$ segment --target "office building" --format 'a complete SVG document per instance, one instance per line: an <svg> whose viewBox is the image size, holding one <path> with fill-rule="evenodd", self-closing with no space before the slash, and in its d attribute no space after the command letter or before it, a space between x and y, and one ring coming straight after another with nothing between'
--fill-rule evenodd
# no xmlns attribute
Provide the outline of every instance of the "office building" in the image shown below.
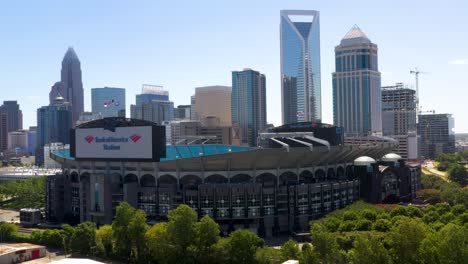
<svg viewBox="0 0 468 264"><path fill-rule="evenodd" d="M28 147L28 131L26 130L20 130L16 131L10 132L8 134L8 150L15 150L22 153L27 153Z"/></svg>
<svg viewBox="0 0 468 264"><path fill-rule="evenodd" d="M169 134L166 133L166 139L170 139L170 145L174 145L187 144L187 140L189 142L198 138L197 136L200 134L200 130L202 125L200 121L186 120L181 120L179 121L173 121L169 122L168 126L170 127Z"/></svg>
<svg viewBox="0 0 468 264"><path fill-rule="evenodd" d="M266 84L265 75L251 69L245 69L242 71L232 71L232 125L235 130L239 131L241 145L257 146L257 141L258 133L266 129Z"/></svg>
<svg viewBox="0 0 468 264"><path fill-rule="evenodd" d="M125 95L125 88L103 87L105 88L95 88L91 89L91 95L92 113L101 115L102 118L111 117L119 117L119 112L123 111L125 113L126 104Z"/></svg>
<svg viewBox="0 0 468 264"><path fill-rule="evenodd" d="M131 111L131 118L144 120L153 122L158 124L162 124L164 120L165 121L170 121L174 120L174 103L170 101L152 100L148 102L142 102L136 105L131 105L130 109Z"/></svg>
<svg viewBox="0 0 468 264"><path fill-rule="evenodd" d="M84 111L84 99L83 90L82 75L80 61L76 53L72 47L69 47L62 61L61 80L53 85L50 93L49 94L49 101L51 105L52 105L57 97L63 97L70 104L72 115L72 124L75 124L79 117Z"/></svg>
<svg viewBox="0 0 468 264"><path fill-rule="evenodd" d="M191 118L191 105L180 105L175 108L174 111L174 118L177 120L181 120L186 119L190 120Z"/></svg>
<svg viewBox="0 0 468 264"><path fill-rule="evenodd" d="M397 154L401 156L405 159L413 160L418 158L418 152L416 128L416 109L415 90L407 88L403 83L396 83L395 85L382 87L382 129L383 135L396 139L399 143L397 148L393 150Z"/></svg>
<svg viewBox="0 0 468 264"><path fill-rule="evenodd" d="M42 107L37 110L37 134L36 157L36 164L43 165L44 161L44 147L46 144L55 143L69 144L69 132L72 127L72 109L70 104L62 97L57 97L52 103L51 105Z"/></svg>
<svg viewBox="0 0 468 264"><path fill-rule="evenodd" d="M193 144L197 143L202 144L232 144L232 126L222 126L218 117L207 117L205 126L200 121L188 120L179 120L163 123L166 127L166 142L170 145L174 145Z"/></svg>
<svg viewBox="0 0 468 264"><path fill-rule="evenodd" d="M195 109L196 102L195 95L192 95L191 98L191 120L198 120Z"/></svg>
<svg viewBox="0 0 468 264"><path fill-rule="evenodd" d="M335 47L335 60L336 72L333 73L333 105L334 123L336 126L343 127L346 134L353 135L361 135L382 134L382 128L381 74L378 70L377 53L377 45L372 43L359 27L353 26L351 30L344 36L339 45Z"/></svg>
<svg viewBox="0 0 468 264"><path fill-rule="evenodd" d="M320 122L322 118L321 95L320 43L320 16L318 11L294 10L282 10L281 13L280 31L282 96L282 122L285 124L308 121Z"/></svg>
<svg viewBox="0 0 468 264"><path fill-rule="evenodd" d="M104 117L99 113L87 112L83 112L80 116L75 125L77 126L82 124L88 122L95 120L101 119Z"/></svg>
<svg viewBox="0 0 468 264"><path fill-rule="evenodd" d="M144 103L148 103L154 100L161 101L169 101L169 92L163 89L163 86L146 84L142 84L142 90L141 94L136 95L136 105L138 106Z"/></svg>
<svg viewBox="0 0 468 264"><path fill-rule="evenodd" d="M226 126L231 126L232 122L231 117L231 87L227 86L208 86L204 87L197 87L195 90L195 108L196 118L204 124L207 117L215 116L219 118L221 125Z"/></svg>
<svg viewBox="0 0 468 264"><path fill-rule="evenodd" d="M8 133L19 130L23 128L22 112L19 105L16 101L4 101L0 108L0 153L8 149Z"/></svg>
<svg viewBox="0 0 468 264"><path fill-rule="evenodd" d="M37 142L37 126L30 126L28 132L27 131L28 143L28 151L29 155L35 155L35 151Z"/></svg>
<svg viewBox="0 0 468 264"><path fill-rule="evenodd" d="M418 116L418 134L420 137L420 157L434 159L441 153L455 153L455 134L453 130L454 126L454 120L451 114L425 114Z"/></svg>

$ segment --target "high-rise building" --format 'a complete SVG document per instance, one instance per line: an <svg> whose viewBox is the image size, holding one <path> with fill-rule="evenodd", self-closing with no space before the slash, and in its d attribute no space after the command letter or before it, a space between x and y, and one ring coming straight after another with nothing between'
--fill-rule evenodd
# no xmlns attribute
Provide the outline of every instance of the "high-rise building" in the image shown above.
<svg viewBox="0 0 468 264"><path fill-rule="evenodd" d="M131 118L144 120L154 122L158 124L162 124L164 120L165 121L170 121L174 120L174 103L171 101L166 101L152 100L152 101L139 104L140 105L131 105Z"/></svg>
<svg viewBox="0 0 468 264"><path fill-rule="evenodd" d="M84 101L81 66L80 61L77 55L72 47L69 47L62 61L61 77L61 81L54 84L49 94L49 98L50 104L54 104L53 103L57 97L63 97L66 101L70 103L72 114L72 121L74 125L79 118L79 117L84 111Z"/></svg>
<svg viewBox="0 0 468 264"><path fill-rule="evenodd" d="M180 105L175 108L174 111L174 118L177 119L191 119L191 105Z"/></svg>
<svg viewBox="0 0 468 264"><path fill-rule="evenodd" d="M293 123L306 121L321 122L322 117L321 108L321 80L320 57L320 25L319 12L311 10L281 10L280 34L281 56L282 104L282 118L283 124Z"/></svg>
<svg viewBox="0 0 468 264"><path fill-rule="evenodd" d="M97 114L101 114L102 118L111 117L119 117L119 111L125 111L126 104L125 97L125 89L123 88L103 87L105 88L95 88L91 89L92 113Z"/></svg>
<svg viewBox="0 0 468 264"><path fill-rule="evenodd" d="M37 142L37 126L30 126L28 132L28 151L29 155L35 155L35 151Z"/></svg>
<svg viewBox="0 0 468 264"><path fill-rule="evenodd" d="M28 131L26 130L19 130L17 131L9 132L8 135L8 149L11 150L15 150L23 152L21 153L25 153L27 152L28 144Z"/></svg>
<svg viewBox="0 0 468 264"><path fill-rule="evenodd" d="M196 99L195 95L192 95L191 98L191 120L198 120L198 118L197 118L195 109L196 103Z"/></svg>
<svg viewBox="0 0 468 264"><path fill-rule="evenodd" d="M136 104L137 106L142 104L145 103L151 102L152 100L163 101L169 101L169 92L163 89L163 86L146 84L142 84L142 90L141 94L136 95Z"/></svg>
<svg viewBox="0 0 468 264"><path fill-rule="evenodd" d="M355 136L381 134L382 128L381 74L378 70L377 53L377 45L372 43L359 27L353 26L351 30L346 34L339 45L335 47L336 64L336 72L333 73L333 103L334 123L336 126L343 127L346 134Z"/></svg>
<svg viewBox="0 0 468 264"><path fill-rule="evenodd" d="M232 122L231 117L231 87L227 86L208 86L204 87L197 87L195 90L195 106L196 118L204 124L206 123L206 118L215 116L219 119L222 126L231 126Z"/></svg>
<svg viewBox="0 0 468 264"><path fill-rule="evenodd" d="M455 134L453 130L454 126L454 120L451 114L426 114L418 116L418 134L420 137L420 155L425 158L435 159L440 153L453 153L455 150Z"/></svg>
<svg viewBox="0 0 468 264"><path fill-rule="evenodd" d="M44 161L44 145L52 143L58 143L69 144L69 132L72 127L72 116L71 105L62 97L57 97L52 103L51 105L42 107L37 110L37 134L36 157L36 164L42 165Z"/></svg>
<svg viewBox="0 0 468 264"><path fill-rule="evenodd" d="M384 136L390 137L398 141L398 147L393 151L400 156L405 159L418 159L418 152L416 128L416 109L415 90L407 88L403 83L396 83L395 85L382 87L382 131Z"/></svg>
<svg viewBox="0 0 468 264"><path fill-rule="evenodd" d="M23 128L22 112L19 105L16 101L4 101L0 108L0 153L8 149L8 133L19 130Z"/></svg>
<svg viewBox="0 0 468 264"><path fill-rule="evenodd" d="M242 71L232 71L232 125L234 129L239 131L241 143L242 145L257 146L257 141L258 133L262 131L266 128L266 84L265 75L251 69L245 69Z"/></svg>

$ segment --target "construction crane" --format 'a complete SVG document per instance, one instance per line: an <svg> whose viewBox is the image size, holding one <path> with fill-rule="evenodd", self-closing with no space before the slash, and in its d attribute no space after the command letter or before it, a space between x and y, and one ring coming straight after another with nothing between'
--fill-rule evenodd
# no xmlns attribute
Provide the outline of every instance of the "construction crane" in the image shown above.
<svg viewBox="0 0 468 264"><path fill-rule="evenodd" d="M415 70L410 70L410 74L414 74L415 75L415 79L416 97L416 111L418 115L421 113L421 109L419 107L419 74L427 74L427 72L419 71L417 67L413 69Z"/></svg>

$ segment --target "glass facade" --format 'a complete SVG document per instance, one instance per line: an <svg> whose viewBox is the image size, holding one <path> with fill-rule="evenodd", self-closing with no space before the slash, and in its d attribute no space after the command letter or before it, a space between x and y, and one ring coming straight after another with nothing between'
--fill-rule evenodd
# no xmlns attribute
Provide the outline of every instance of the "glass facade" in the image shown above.
<svg viewBox="0 0 468 264"><path fill-rule="evenodd" d="M136 96L136 105L141 105L141 104L150 102L154 100L161 101L169 101L169 95L167 94L139 94L137 95Z"/></svg>
<svg viewBox="0 0 468 264"><path fill-rule="evenodd" d="M103 118L110 117L115 117L119 116L119 111L125 111L126 104L125 97L125 88L117 88L105 87L103 88L94 88L91 90L92 104L92 112L95 114L100 114Z"/></svg>
<svg viewBox="0 0 468 264"><path fill-rule="evenodd" d="M369 135L375 133L381 133L382 129L381 106L381 81L380 72L378 72L377 55L377 45L371 43L365 34L357 26L352 28L335 49L335 66L336 70L333 74L333 102L334 124L344 128L346 134L351 135Z"/></svg>
<svg viewBox="0 0 468 264"><path fill-rule="evenodd" d="M174 120L174 103L170 101L158 101L154 100L149 102L138 105L131 105L131 118L139 119L154 122L161 125L163 121L170 121Z"/></svg>
<svg viewBox="0 0 468 264"><path fill-rule="evenodd" d="M232 74L232 106L232 119L233 127L240 130L241 144L252 146L257 146L257 137L259 132L265 129L266 125L266 85L265 76L256 71L248 69L242 71L234 71Z"/></svg>
<svg viewBox="0 0 468 264"><path fill-rule="evenodd" d="M305 121L310 121L321 122L321 82L320 59L320 36L319 11L307 11L283 10L281 13L281 22L280 26L281 34L281 67L282 89L282 114L283 124Z"/></svg>

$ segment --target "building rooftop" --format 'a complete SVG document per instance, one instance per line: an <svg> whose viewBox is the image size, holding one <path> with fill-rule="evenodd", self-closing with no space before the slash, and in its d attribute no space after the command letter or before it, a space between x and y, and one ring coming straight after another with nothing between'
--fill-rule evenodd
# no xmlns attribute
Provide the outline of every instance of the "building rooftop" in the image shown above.
<svg viewBox="0 0 468 264"><path fill-rule="evenodd" d="M16 243L14 244L0 244L0 255L3 255L11 253L16 251L30 249L41 248L45 248L44 246L27 243Z"/></svg>
<svg viewBox="0 0 468 264"><path fill-rule="evenodd" d="M343 45L363 44L370 44L371 42L370 40L364 32L356 25L354 25L342 39L340 44Z"/></svg>
<svg viewBox="0 0 468 264"><path fill-rule="evenodd" d="M215 144L211 145L188 145L166 146L166 158L162 158L161 161L167 161L179 159L192 158L196 157L205 156L224 154L233 152L237 152L254 150L256 148L248 147L235 146L227 145L222 145ZM60 157L72 160L75 159L70 157L70 151L68 149L53 151L54 154Z"/></svg>

